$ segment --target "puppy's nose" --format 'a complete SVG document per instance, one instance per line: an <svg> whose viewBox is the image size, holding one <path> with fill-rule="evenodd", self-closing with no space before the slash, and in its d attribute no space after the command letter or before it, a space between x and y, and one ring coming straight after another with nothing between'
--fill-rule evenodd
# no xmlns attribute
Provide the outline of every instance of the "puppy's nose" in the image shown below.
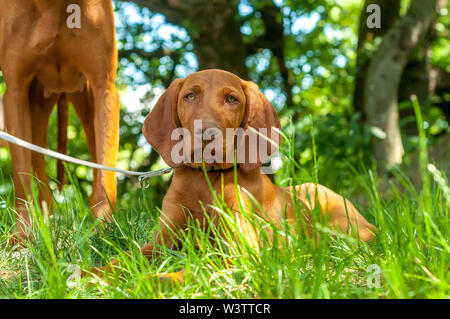
<svg viewBox="0 0 450 319"><path fill-rule="evenodd" d="M197 125L194 129L194 134L199 137L202 137L205 131L206 131L209 129L215 129L214 131L218 130L220 129L218 125L216 123L208 121L202 121L201 125Z"/></svg>

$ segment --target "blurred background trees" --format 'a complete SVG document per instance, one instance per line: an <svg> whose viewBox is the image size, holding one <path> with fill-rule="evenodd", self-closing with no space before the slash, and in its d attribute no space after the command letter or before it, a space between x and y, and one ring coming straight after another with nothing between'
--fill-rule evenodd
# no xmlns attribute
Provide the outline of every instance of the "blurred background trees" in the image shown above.
<svg viewBox="0 0 450 319"><path fill-rule="evenodd" d="M158 97L173 79L206 68L222 68L257 83L279 112L284 131L295 138L295 155L307 176L314 164L313 136L318 157L319 179L325 179L338 190L350 186L351 166L358 170L369 167L375 162L380 169L411 160L417 147L416 126L410 100L411 93L417 95L425 118L425 125L431 145L436 144L436 156L448 164L448 154L443 147L449 146L450 84L450 48L448 2L443 0L337 0L137 0L129 1L115 0L117 34L120 60L118 83L122 101L120 167L141 170L155 169L165 165L142 138L141 127L144 118ZM85 159L89 159L79 122L72 111L69 129L69 154ZM367 28L367 6L377 4L381 10L381 28ZM76 174L84 191L88 193L92 172L84 168L69 166ZM153 197L159 201L167 184L167 177L152 180ZM120 177L119 192L126 200L135 181ZM4 175L9 173L9 155L4 147L0 152L0 168ZM57 140L50 140L49 145L55 150ZM49 168L55 172L55 162L49 161ZM10 186L2 185L0 193L7 191ZM56 132L54 113L51 130ZM5 90L0 78L0 93Z"/></svg>

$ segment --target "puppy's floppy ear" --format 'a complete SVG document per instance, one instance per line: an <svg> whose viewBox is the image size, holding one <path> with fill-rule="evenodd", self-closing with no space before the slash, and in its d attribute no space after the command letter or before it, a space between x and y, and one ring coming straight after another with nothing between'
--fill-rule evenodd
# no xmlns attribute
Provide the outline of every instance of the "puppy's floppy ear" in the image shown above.
<svg viewBox="0 0 450 319"><path fill-rule="evenodd" d="M256 84L250 81L245 81L241 80L241 84L246 98L246 106L245 115L243 120L242 127L249 136L254 133L248 128L252 128L277 144L276 147L262 136L258 136L258 141L257 145L250 144L251 138L246 138L245 145L246 158L244 163L240 163L240 167L245 171L250 171L256 169L269 160L271 155L276 151L281 143L281 135L274 128L280 130L281 128L280 122L275 108L261 92Z"/></svg>
<svg viewBox="0 0 450 319"><path fill-rule="evenodd" d="M171 140L171 135L173 131L181 126L177 113L178 96L184 80L176 78L165 92L159 99L152 111L146 118L144 122L143 129L144 136L151 145L162 157L165 162L171 167L175 168L181 165L181 163L174 163L171 158L171 153L172 149L179 141L175 140Z"/></svg>

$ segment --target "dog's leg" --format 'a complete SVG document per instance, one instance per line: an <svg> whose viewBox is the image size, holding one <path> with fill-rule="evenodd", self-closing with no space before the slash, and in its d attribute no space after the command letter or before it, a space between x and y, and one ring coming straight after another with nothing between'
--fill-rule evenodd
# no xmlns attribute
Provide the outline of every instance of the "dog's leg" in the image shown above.
<svg viewBox="0 0 450 319"><path fill-rule="evenodd" d="M83 129L85 132L87 143L88 149L91 156L91 160L94 162L97 162L96 151L95 139L94 122L94 104L89 86L86 84L82 92L77 92L68 94L68 99L72 104L82 124ZM94 170L94 177L96 174L97 170ZM94 180L95 183L95 177Z"/></svg>
<svg viewBox="0 0 450 319"><path fill-rule="evenodd" d="M153 235L154 239L142 247L141 252L148 260L156 258L160 255L160 250L162 247L173 248L178 248L176 245L175 235L172 230L164 226L160 225L160 231L156 231ZM168 281L183 283L185 279L185 269L176 272L168 273L158 273L152 276L157 277L164 280L170 280Z"/></svg>
<svg viewBox="0 0 450 319"><path fill-rule="evenodd" d="M182 208L172 204L167 204L163 202L163 207L158 226L152 236L152 241L143 246L141 250L142 254L149 259L153 258L158 255L161 247L165 247L171 249L176 248L178 245L177 233L183 230L186 224L186 218Z"/></svg>
<svg viewBox="0 0 450 319"><path fill-rule="evenodd" d="M163 202L163 211L169 212L166 214L162 214L158 225L152 236L152 240L141 248L141 252L148 260L159 257L162 248L176 249L179 248L178 245L177 232L182 231L186 223L186 219L183 211L178 205L167 204ZM100 277L105 277L106 274L110 274L114 272L120 272L120 261L114 259L107 265L103 267L94 267L90 272ZM151 275L153 277L157 277L166 280L170 280L180 282L184 282L185 269L177 272ZM82 273L82 277L86 276L86 273Z"/></svg>
<svg viewBox="0 0 450 319"><path fill-rule="evenodd" d="M119 143L119 120L120 116L119 97L115 84L118 56L116 45L113 8L111 3L97 1L90 10L86 6L82 9L86 22L73 41L74 47L73 64L84 76L87 81L85 92L88 96L84 99L89 101L89 107L78 107L82 110L76 113L81 117L90 117L84 121L84 128L88 137L88 143L92 144L90 149L92 160L99 164L114 167L116 166ZM92 194L90 199L93 216L110 221L110 214L115 210L117 187L116 174L110 171L94 170L94 179L92 187ZM81 52L76 48L77 43L83 43L87 49ZM99 15L94 17L92 13L96 11L98 6ZM98 18L102 21L100 30L97 22ZM97 36L92 37L93 33Z"/></svg>
<svg viewBox="0 0 450 319"><path fill-rule="evenodd" d="M322 214L327 217L329 226L345 232L349 232L354 236L359 238L364 241L368 241L374 237L375 227L366 220L358 211L350 201L337 194L331 190L321 185L317 185L312 183L307 183L295 186L295 197L300 200L308 211L312 211L317 203L319 203Z"/></svg>
<svg viewBox="0 0 450 319"><path fill-rule="evenodd" d="M32 142L32 132L31 115L29 103L28 90L31 80L27 80L17 75L20 72L8 72L3 69L7 88L4 98L6 126L8 133L26 141ZM20 147L10 143L10 149L12 161L13 178L15 190L15 199L17 230L19 238L25 238L29 237L30 219L26 201L27 195L31 194L31 188L32 158L31 152Z"/></svg>
<svg viewBox="0 0 450 319"><path fill-rule="evenodd" d="M103 124L107 119L100 120L100 124L96 124L96 115L98 111L94 106L94 98L89 85L86 85L83 92L78 92L68 95L69 100L71 101L79 118L82 123L86 135L88 147L93 162L104 164L104 165L115 166L115 161L118 145L118 141L116 142L115 149L111 149L108 155L114 158L114 163L111 161L106 163L101 160L98 149L99 145L98 138L98 126L103 127ZM95 216L101 217L106 208L109 208L109 204L108 199L113 205L115 204L116 188L116 183L115 174L108 174L102 171L94 170L94 179L92 188L93 190L91 197L91 205ZM108 187L103 187L102 181ZM117 133L110 133L116 136L117 140ZM110 178L105 180L105 176ZM118 131L118 122L116 130Z"/></svg>
<svg viewBox="0 0 450 319"><path fill-rule="evenodd" d="M32 143L47 149L48 145L47 134L49 119L52 111L56 102L57 95L53 95L48 98L44 98L43 88L36 83L32 83L30 90L31 99L30 103L32 119ZM39 183L41 183L40 187L39 202L45 201L49 205L51 213L53 204L51 191L49 187L49 183L46 168L46 164L44 155L34 152L32 154L32 162L33 168Z"/></svg>
<svg viewBox="0 0 450 319"><path fill-rule="evenodd" d="M119 145L119 118L120 114L118 94L113 81L109 83L93 83L92 88L95 106L94 117L95 146L97 163L108 166L116 167L117 156ZM91 198L91 203L94 216L101 218L110 219L111 209L115 208L116 201L117 185L116 177L115 173L107 171L98 171L94 177L93 192Z"/></svg>

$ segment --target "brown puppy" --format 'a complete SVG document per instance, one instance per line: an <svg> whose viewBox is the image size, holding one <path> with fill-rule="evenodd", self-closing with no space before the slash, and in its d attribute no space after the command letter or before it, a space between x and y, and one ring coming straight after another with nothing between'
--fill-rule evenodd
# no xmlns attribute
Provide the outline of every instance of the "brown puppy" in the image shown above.
<svg viewBox="0 0 450 319"><path fill-rule="evenodd" d="M191 75L184 79L176 79L159 100L144 122L143 132L148 141L159 153L167 163L175 169L171 185L163 200L160 224L152 242L142 247L142 253L148 257L158 253L157 249L163 244L167 247L178 247L171 230L184 229L187 223L187 218L193 218L202 224L208 222L204 208L210 220L217 220L217 212L211 207L215 203L200 163L195 163L192 158L198 147L192 147L192 139L184 140L188 136L206 134L206 129L217 128L215 140L228 129L247 128L251 127L258 130L274 127L280 129L280 123L274 108L254 83L242 80L233 74L219 70L206 70ZM217 143L212 153L241 152L245 155L237 168L237 182L241 189L240 196L245 207L248 197L242 189L248 191L261 206L262 210L258 213L276 225L282 224L281 218L287 218L287 222L294 222L295 215L291 196L296 196L302 205L306 221L310 221L310 212L318 202L322 213L328 215L329 225L343 231L348 231L366 242L373 237L374 227L364 219L352 204L324 186L311 184L298 185L294 189L277 187L261 170L261 160L266 152L268 156L274 151L267 148L261 152L259 144L252 151L251 145L229 139L222 139L223 144ZM203 160L211 162L206 167L213 190L218 194L222 194L226 203L237 215L241 214L236 192L233 167L234 160L223 162L204 153ZM242 225L242 234L248 238L250 243L254 243L256 233L252 225ZM179 144L188 149L183 157L184 161L180 163L177 159ZM173 137L172 133L181 127L185 129L183 141ZM184 272L162 276L182 281ZM267 131L267 136L274 140L278 138L277 133ZM204 125L196 129L194 121L202 120ZM201 150L208 148L209 143L199 143ZM259 153L251 162L251 152ZM105 269L94 269L93 273L100 273ZM311 231L313 226L309 225L306 230Z"/></svg>
<svg viewBox="0 0 450 319"><path fill-rule="evenodd" d="M81 121L87 137L88 146L92 161L115 167L118 148L119 104L115 83L117 64L117 55L114 20L112 2L108 0L60 0L56 1L42 0L16 1L0 0L0 64L7 88L4 98L6 128L10 134L43 147L47 147L47 130L49 117L56 102L63 108L61 123L67 118L67 98L73 105ZM41 182L48 184L44 157L14 145L10 145L13 169L13 178L15 187L18 236L27 237L26 230L30 223L29 214L24 201L30 190L30 174L35 173ZM99 217L109 210L108 199L114 206L116 198L116 182L115 173L95 171L91 203L94 215ZM43 193L40 199L49 201L49 194ZM80 25L75 23L79 17Z"/></svg>

